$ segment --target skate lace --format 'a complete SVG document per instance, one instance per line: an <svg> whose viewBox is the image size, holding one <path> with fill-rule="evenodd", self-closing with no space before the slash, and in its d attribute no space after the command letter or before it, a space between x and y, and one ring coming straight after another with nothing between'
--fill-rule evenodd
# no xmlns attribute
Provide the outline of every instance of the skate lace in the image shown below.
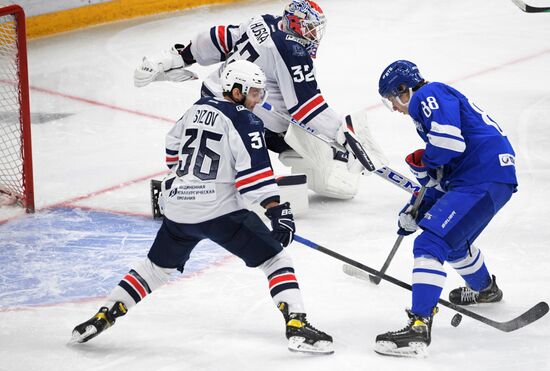
<svg viewBox="0 0 550 371"><path fill-rule="evenodd" d="M304 324L304 327L306 327L313 331L317 332L318 333L323 333L323 332L319 330L310 324L306 318L302 319L302 323Z"/></svg>
<svg viewBox="0 0 550 371"><path fill-rule="evenodd" d="M325 333L321 331L316 328L310 324L308 320L304 317L300 318L295 318L297 319L302 323L302 327L314 332L321 334L323 334Z"/></svg>
<svg viewBox="0 0 550 371"><path fill-rule="evenodd" d="M400 333L406 331L411 328L416 318L410 317L406 326L399 330L394 331L390 331L389 334L395 334Z"/></svg>
<svg viewBox="0 0 550 371"><path fill-rule="evenodd" d="M477 300L478 292L477 292L473 290L468 287L464 287L461 291L461 301L464 302L477 302Z"/></svg>

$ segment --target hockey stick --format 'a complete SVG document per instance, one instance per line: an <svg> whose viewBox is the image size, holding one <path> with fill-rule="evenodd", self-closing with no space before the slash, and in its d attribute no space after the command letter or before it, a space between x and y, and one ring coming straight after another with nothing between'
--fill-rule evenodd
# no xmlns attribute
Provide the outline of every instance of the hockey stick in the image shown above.
<svg viewBox="0 0 550 371"><path fill-rule="evenodd" d="M480 315L460 306L451 303L442 299L438 299L439 304L465 315L504 332L511 332L526 326L538 320L548 313L549 307L547 303L542 301L535 305L519 316L511 320L503 322L496 321ZM348 264L363 271L370 273L407 290L412 291L412 286L393 277L382 273L374 269L331 250L295 234L294 240L304 245Z"/></svg>
<svg viewBox="0 0 550 371"><path fill-rule="evenodd" d="M355 154L361 163L369 172L377 175L411 194L420 190L420 185L394 170L385 166L382 164L377 167L368 155L361 144L350 134L346 133L346 138ZM262 108L288 121L292 124L296 126L336 149L343 152L348 152L345 148L334 140L320 133L314 128L296 120L290 116L275 110L271 104L264 102ZM348 125L352 118L349 114L346 118ZM379 160L376 160L375 163L383 163Z"/></svg>
<svg viewBox="0 0 550 371"><path fill-rule="evenodd" d="M379 272L384 275L389 266L395 254L403 240L404 235L399 235L396 240L387 258ZM426 191L426 187L422 187L417 196L412 208L410 212L411 215L416 218L417 214L419 208L423 198ZM369 279L372 284L378 285L381 280L381 276L369 275ZM343 272L346 272L345 268Z"/></svg>
<svg viewBox="0 0 550 371"><path fill-rule="evenodd" d="M533 13L550 12L550 7L537 7L531 6L527 4L520 0L511 0L523 11L529 13Z"/></svg>

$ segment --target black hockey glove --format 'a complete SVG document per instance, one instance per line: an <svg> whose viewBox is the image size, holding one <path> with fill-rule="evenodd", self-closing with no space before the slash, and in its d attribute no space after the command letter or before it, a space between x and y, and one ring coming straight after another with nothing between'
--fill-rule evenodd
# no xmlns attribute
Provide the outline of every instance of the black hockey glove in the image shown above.
<svg viewBox="0 0 550 371"><path fill-rule="evenodd" d="M183 60L186 67L196 63L196 61L191 51L191 40L187 46L182 44L175 44L174 47L178 53L179 53Z"/></svg>
<svg viewBox="0 0 550 371"><path fill-rule="evenodd" d="M294 240L295 226L292 211L288 202L266 209L265 215L270 219L272 226L272 230L271 234L273 238L280 242L285 248Z"/></svg>

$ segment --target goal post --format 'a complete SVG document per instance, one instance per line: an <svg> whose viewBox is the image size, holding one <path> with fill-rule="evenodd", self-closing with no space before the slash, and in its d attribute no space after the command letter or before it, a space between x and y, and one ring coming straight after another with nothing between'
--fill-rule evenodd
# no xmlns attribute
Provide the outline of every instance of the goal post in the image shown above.
<svg viewBox="0 0 550 371"><path fill-rule="evenodd" d="M17 5L9 5L0 7L0 197L4 204L11 203L17 203L25 208L27 212L34 212L34 202L30 114L25 19L24 9Z"/></svg>

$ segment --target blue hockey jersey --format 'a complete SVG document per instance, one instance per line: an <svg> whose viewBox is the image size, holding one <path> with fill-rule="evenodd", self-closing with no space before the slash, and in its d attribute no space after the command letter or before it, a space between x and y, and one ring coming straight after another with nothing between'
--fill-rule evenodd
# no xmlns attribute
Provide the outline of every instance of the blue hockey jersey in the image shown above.
<svg viewBox="0 0 550 371"><path fill-rule="evenodd" d="M425 165L431 169L443 168L443 176L441 180L441 185L444 190L448 190L455 186L461 186L492 182L517 185L515 162L515 153L508 139L498 124L477 106L457 90L443 83L433 82L425 85L412 95L409 105L409 113L415 123L417 131L427 145L422 160Z"/></svg>

